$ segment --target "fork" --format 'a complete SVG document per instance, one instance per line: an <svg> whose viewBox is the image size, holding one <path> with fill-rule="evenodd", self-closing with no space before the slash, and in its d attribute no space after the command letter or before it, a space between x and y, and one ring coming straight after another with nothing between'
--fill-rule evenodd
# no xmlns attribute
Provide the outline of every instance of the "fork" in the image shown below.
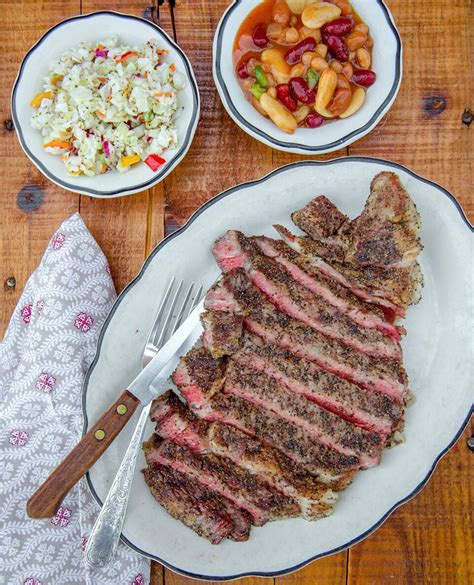
<svg viewBox="0 0 474 585"><path fill-rule="evenodd" d="M138 455L152 403L149 403L142 411L121 464L91 532L86 546L85 557L87 563L93 567L104 567L112 561L116 553L126 513L128 501L135 470ZM202 295L202 285L193 298L194 282L188 287L183 297L182 292L185 281L181 280L173 294L175 279L173 278L170 283L160 306L143 353L142 368L153 358L168 338L172 336L183 320L197 305ZM166 318L163 323L163 317L171 296L173 296ZM179 305L179 309L175 315L175 310Z"/></svg>

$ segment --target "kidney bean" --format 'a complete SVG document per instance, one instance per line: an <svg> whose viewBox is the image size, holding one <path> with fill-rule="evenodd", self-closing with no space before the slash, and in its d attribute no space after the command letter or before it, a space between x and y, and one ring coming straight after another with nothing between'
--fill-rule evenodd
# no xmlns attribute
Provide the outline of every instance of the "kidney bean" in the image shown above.
<svg viewBox="0 0 474 585"><path fill-rule="evenodd" d="M280 101L288 110L292 112L296 111L297 107L297 102L290 94L290 89L288 84L284 83L276 85L277 96Z"/></svg>
<svg viewBox="0 0 474 585"><path fill-rule="evenodd" d="M323 116L317 113L311 113L305 118L305 122L308 127L312 128L316 128L322 125L325 119Z"/></svg>
<svg viewBox="0 0 474 585"><path fill-rule="evenodd" d="M253 42L257 47L262 48L266 47L269 41L266 32L266 26L262 23L258 23L255 27L252 34L252 38Z"/></svg>
<svg viewBox="0 0 474 585"><path fill-rule="evenodd" d="M249 76L249 74L247 72L247 62L242 62L239 66L237 70L237 74L239 78L244 79L248 78Z"/></svg>
<svg viewBox="0 0 474 585"><path fill-rule="evenodd" d="M362 87L368 87L372 85L376 80L376 75L374 71L368 70L355 70L352 77L352 81L356 84Z"/></svg>
<svg viewBox="0 0 474 585"><path fill-rule="evenodd" d="M304 104L310 104L314 103L316 96L315 92L309 88L307 82L301 77L295 77L289 80L289 89L291 94L295 99Z"/></svg>
<svg viewBox="0 0 474 585"><path fill-rule="evenodd" d="M352 29L354 25L354 21L349 17L341 17L327 23L322 27L321 31L323 36L325 35L328 36L333 35L341 37L349 33Z"/></svg>
<svg viewBox="0 0 474 585"><path fill-rule="evenodd" d="M316 44L316 40L312 37L307 37L290 49L289 49L285 55L285 58L288 64L293 65L297 63L301 62L302 56L305 52L314 51Z"/></svg>
<svg viewBox="0 0 474 585"><path fill-rule="evenodd" d="M326 41L329 51L335 58L341 62L348 61L349 57L349 52L348 48L343 39L334 35L329 35Z"/></svg>

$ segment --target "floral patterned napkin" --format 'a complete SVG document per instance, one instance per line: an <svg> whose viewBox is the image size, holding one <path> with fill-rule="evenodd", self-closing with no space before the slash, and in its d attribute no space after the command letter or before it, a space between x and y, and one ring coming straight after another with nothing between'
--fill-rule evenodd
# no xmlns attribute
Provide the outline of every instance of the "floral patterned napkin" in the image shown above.
<svg viewBox="0 0 474 585"><path fill-rule="evenodd" d="M81 390L84 376L93 358L100 329L116 297L106 258L84 224L78 213L63 223L50 242L39 267L30 277L0 347L0 582L10 585L68 585L73 584L142 585L148 582L149 562L121 543L115 562L105 569L95 571L84 565L83 554L88 535L99 510L83 479L67 497L51 520L30 520L26 514L26 501L81 437L82 422L81 405Z"/></svg>

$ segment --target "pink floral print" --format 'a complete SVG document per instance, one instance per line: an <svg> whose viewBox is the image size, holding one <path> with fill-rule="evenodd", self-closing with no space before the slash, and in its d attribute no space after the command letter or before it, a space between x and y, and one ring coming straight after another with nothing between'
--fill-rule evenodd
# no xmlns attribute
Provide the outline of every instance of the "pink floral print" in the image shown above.
<svg viewBox="0 0 474 585"><path fill-rule="evenodd" d="M57 511L55 516L51 520L51 524L62 527L66 527L69 523L71 515L71 510L67 508L60 507Z"/></svg>
<svg viewBox="0 0 474 585"><path fill-rule="evenodd" d="M27 443L29 438L29 434L25 431L24 431L17 429L11 432L9 439L10 444L19 446L23 446Z"/></svg>
<svg viewBox="0 0 474 585"><path fill-rule="evenodd" d="M29 323L31 319L32 309L32 305L30 304L21 309L20 313L25 324Z"/></svg>
<svg viewBox="0 0 474 585"><path fill-rule="evenodd" d="M57 250L61 248L65 240L65 235L61 233L57 233L54 237L52 241L51 245L54 250Z"/></svg>
<svg viewBox="0 0 474 585"><path fill-rule="evenodd" d="M89 332L94 322L93 318L85 313L81 311L77 316L74 322L74 326L78 329L83 332Z"/></svg>
<svg viewBox="0 0 474 585"><path fill-rule="evenodd" d="M37 389L43 392L48 393L52 391L56 382L56 378L53 376L45 372L42 372L36 381L35 386Z"/></svg>

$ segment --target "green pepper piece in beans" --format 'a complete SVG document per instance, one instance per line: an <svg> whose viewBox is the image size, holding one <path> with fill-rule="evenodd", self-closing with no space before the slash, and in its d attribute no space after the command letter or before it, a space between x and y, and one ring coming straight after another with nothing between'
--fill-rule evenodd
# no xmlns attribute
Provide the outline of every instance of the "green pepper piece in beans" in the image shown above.
<svg viewBox="0 0 474 585"><path fill-rule="evenodd" d="M268 88L269 86L269 82L262 67L259 65L253 69L254 76L259 86L263 88Z"/></svg>
<svg viewBox="0 0 474 585"><path fill-rule="evenodd" d="M261 87L258 83L256 83L251 86L250 90L254 97L258 100L260 100L261 96L266 92L266 89Z"/></svg>
<svg viewBox="0 0 474 585"><path fill-rule="evenodd" d="M320 73L311 68L309 68L306 74L306 80L307 78L308 87L313 90L318 83L320 78Z"/></svg>

